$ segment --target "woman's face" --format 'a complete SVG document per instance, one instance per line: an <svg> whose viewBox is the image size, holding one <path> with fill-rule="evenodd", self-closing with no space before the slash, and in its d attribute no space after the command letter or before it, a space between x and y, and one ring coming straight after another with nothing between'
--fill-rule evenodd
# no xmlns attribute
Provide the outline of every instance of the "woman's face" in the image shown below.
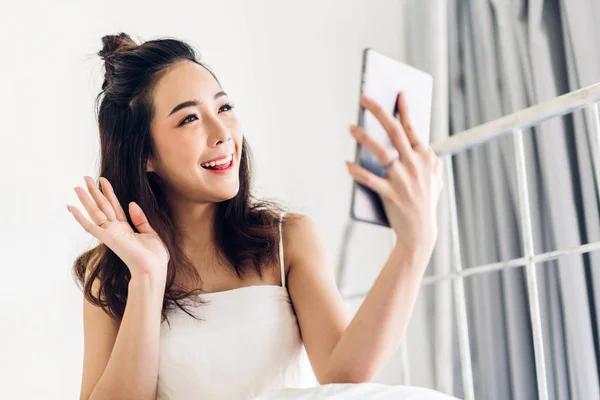
<svg viewBox="0 0 600 400"><path fill-rule="evenodd" d="M194 202L217 202L229 199L235 196L239 189L239 165L241 157L243 135L237 118L230 105L228 98L210 72L198 64L188 61L182 61L175 64L158 82L153 93L154 115L151 125L151 133L154 151L158 157L148 159L147 171L153 171L158 174L166 186L167 193ZM224 160L225 164L209 163L213 160Z"/></svg>

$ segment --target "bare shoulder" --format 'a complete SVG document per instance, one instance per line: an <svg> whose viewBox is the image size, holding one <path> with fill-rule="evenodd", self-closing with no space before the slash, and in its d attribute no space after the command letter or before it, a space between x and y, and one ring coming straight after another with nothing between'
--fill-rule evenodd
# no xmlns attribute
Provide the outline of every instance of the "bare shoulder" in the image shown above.
<svg viewBox="0 0 600 400"><path fill-rule="evenodd" d="M83 398L88 398L97 383L106 367L115 342L118 331L118 324L100 307L93 304L84 296L83 313L84 337L84 355L80 397ZM92 272L99 266L100 257L98 252L91 257L86 264L85 277L85 283L87 283L91 277ZM98 299L99 294L99 280L96 278L92 284L92 295Z"/></svg>
<svg viewBox="0 0 600 400"><path fill-rule="evenodd" d="M286 266L292 264L296 261L307 251L311 251L320 245L320 235L316 225L310 217L306 215L298 213L290 213L285 215L282 225L283 242Z"/></svg>
<svg viewBox="0 0 600 400"><path fill-rule="evenodd" d="M283 219L284 235L286 231L292 235L294 235L310 233L314 230L316 230L316 227L312 219L308 216L304 214L298 213L286 213Z"/></svg>
<svg viewBox="0 0 600 400"><path fill-rule="evenodd" d="M102 308L90 302L84 294L84 306L83 310L84 314L84 319L88 315L95 319L98 318L111 323L116 329L118 327L118 323L113 320ZM99 266L100 261L102 257L100 252L95 252L87 261L85 271L84 285L88 285L90 280L94 272ZM100 279L97 275L91 285L91 295L95 298L101 301L106 299L101 298L100 287Z"/></svg>

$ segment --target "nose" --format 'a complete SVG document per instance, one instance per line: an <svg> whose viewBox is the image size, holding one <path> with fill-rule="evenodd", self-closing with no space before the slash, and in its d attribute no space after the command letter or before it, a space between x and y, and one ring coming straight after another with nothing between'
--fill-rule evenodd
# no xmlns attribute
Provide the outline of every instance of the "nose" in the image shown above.
<svg viewBox="0 0 600 400"><path fill-rule="evenodd" d="M213 147L220 143L224 143L231 140L231 135L226 125L216 116L212 116L208 118L210 122L207 127L209 132L208 137L208 146Z"/></svg>

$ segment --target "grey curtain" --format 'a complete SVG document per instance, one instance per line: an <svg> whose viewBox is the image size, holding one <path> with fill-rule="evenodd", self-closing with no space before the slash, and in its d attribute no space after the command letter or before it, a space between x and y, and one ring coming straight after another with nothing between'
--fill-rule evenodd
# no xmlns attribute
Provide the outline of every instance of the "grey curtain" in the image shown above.
<svg viewBox="0 0 600 400"><path fill-rule="evenodd" d="M449 0L449 64L450 132L456 133L559 95L600 81L600 0ZM600 240L599 198L593 175L590 140L583 113L578 112L568 117L554 119L524 133L531 208L536 253L566 248ZM550 399L600 399L598 318L600 314L600 253L565 257L537 266L547 373ZM537 392L531 328L524 270L516 269L468 278L465 282L476 399L537 399ZM456 156L454 162L460 230L464 264L469 267L522 256L515 165L511 136L499 139ZM458 368L454 377L454 394L462 395L460 373Z"/></svg>

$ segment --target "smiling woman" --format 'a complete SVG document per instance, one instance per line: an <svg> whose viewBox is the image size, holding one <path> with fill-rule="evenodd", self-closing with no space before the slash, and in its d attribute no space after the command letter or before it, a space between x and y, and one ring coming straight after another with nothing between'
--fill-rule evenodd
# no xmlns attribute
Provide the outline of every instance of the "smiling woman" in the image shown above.
<svg viewBox="0 0 600 400"><path fill-rule="evenodd" d="M395 351L407 325L436 236L434 212L439 194L439 160L427 145L410 146L408 140L414 136L409 121L398 122L373 101L363 98L363 105L384 125L403 157L387 167L388 177L376 179L357 165L349 164L349 172L355 179L379 192L386 200L386 211L399 240L359 310L350 322L326 255L322 239L309 217L287 213L280 205L251 197L249 148L228 97L213 73L199 62L191 46L174 39L151 40L138 45L125 34L103 37L104 48L99 53L105 61L106 71L98 114L101 147L100 188L90 176L85 179L91 197L80 187L74 189L92 220L85 218L77 207L67 206L79 224L102 243L79 257L73 269L84 289L84 365L81 398L186 399L190 398L245 399L272 393L320 398L344 390L340 396L395 398L403 392L379 387L343 388L327 384L358 384L370 381ZM376 154L383 155L379 144L354 128L351 135ZM407 115L406 103L398 102L399 115ZM423 392L430 399L447 398ZM289 392L293 387L307 392Z"/></svg>
<svg viewBox="0 0 600 400"><path fill-rule="evenodd" d="M128 393L137 398L185 398L190 392L229 395L245 392L257 394L276 385L311 385L315 383L310 367L274 381L283 370L295 371L303 349L298 329L283 328L277 349L265 327L280 329L264 320L243 318L241 309L234 307L231 315L218 315L213 319L201 314L200 309L217 307L228 297L251 309L273 310L272 321L295 321L289 302L281 295L288 292L281 285L286 270L281 269L279 220L283 207L273 202L255 200L251 194L250 150L228 97L215 75L201 63L190 45L174 39L153 40L137 45L127 34L104 36L100 55L105 61L106 70L98 113L101 148L100 187L88 176L85 183L94 201L79 186L75 190L95 224L85 219L76 207L68 207L85 229L94 234L96 228L104 228L95 235L103 243L81 255L75 262L74 271L85 291L85 349L81 397L124 397ZM289 354L288 358L271 359L272 364L252 369L262 375L262 381L245 371L246 377L239 376L234 364L223 366L230 372L222 377L230 383L227 387L190 378L201 375L210 376L215 372L205 369L227 354L243 356L251 349L266 354ZM201 351L197 359L169 358L169 354L189 343L172 339L182 335L195 334L195 345L184 351ZM208 340L207 332L222 340L230 335L240 335L235 342ZM239 327L235 330L224 330L218 325L235 319ZM214 292L223 292L218 298L210 297L212 304L205 304L206 297ZM257 287L252 291L233 291L244 286ZM245 341L247 350L233 346ZM159 345L162 349L162 361L159 368Z"/></svg>

